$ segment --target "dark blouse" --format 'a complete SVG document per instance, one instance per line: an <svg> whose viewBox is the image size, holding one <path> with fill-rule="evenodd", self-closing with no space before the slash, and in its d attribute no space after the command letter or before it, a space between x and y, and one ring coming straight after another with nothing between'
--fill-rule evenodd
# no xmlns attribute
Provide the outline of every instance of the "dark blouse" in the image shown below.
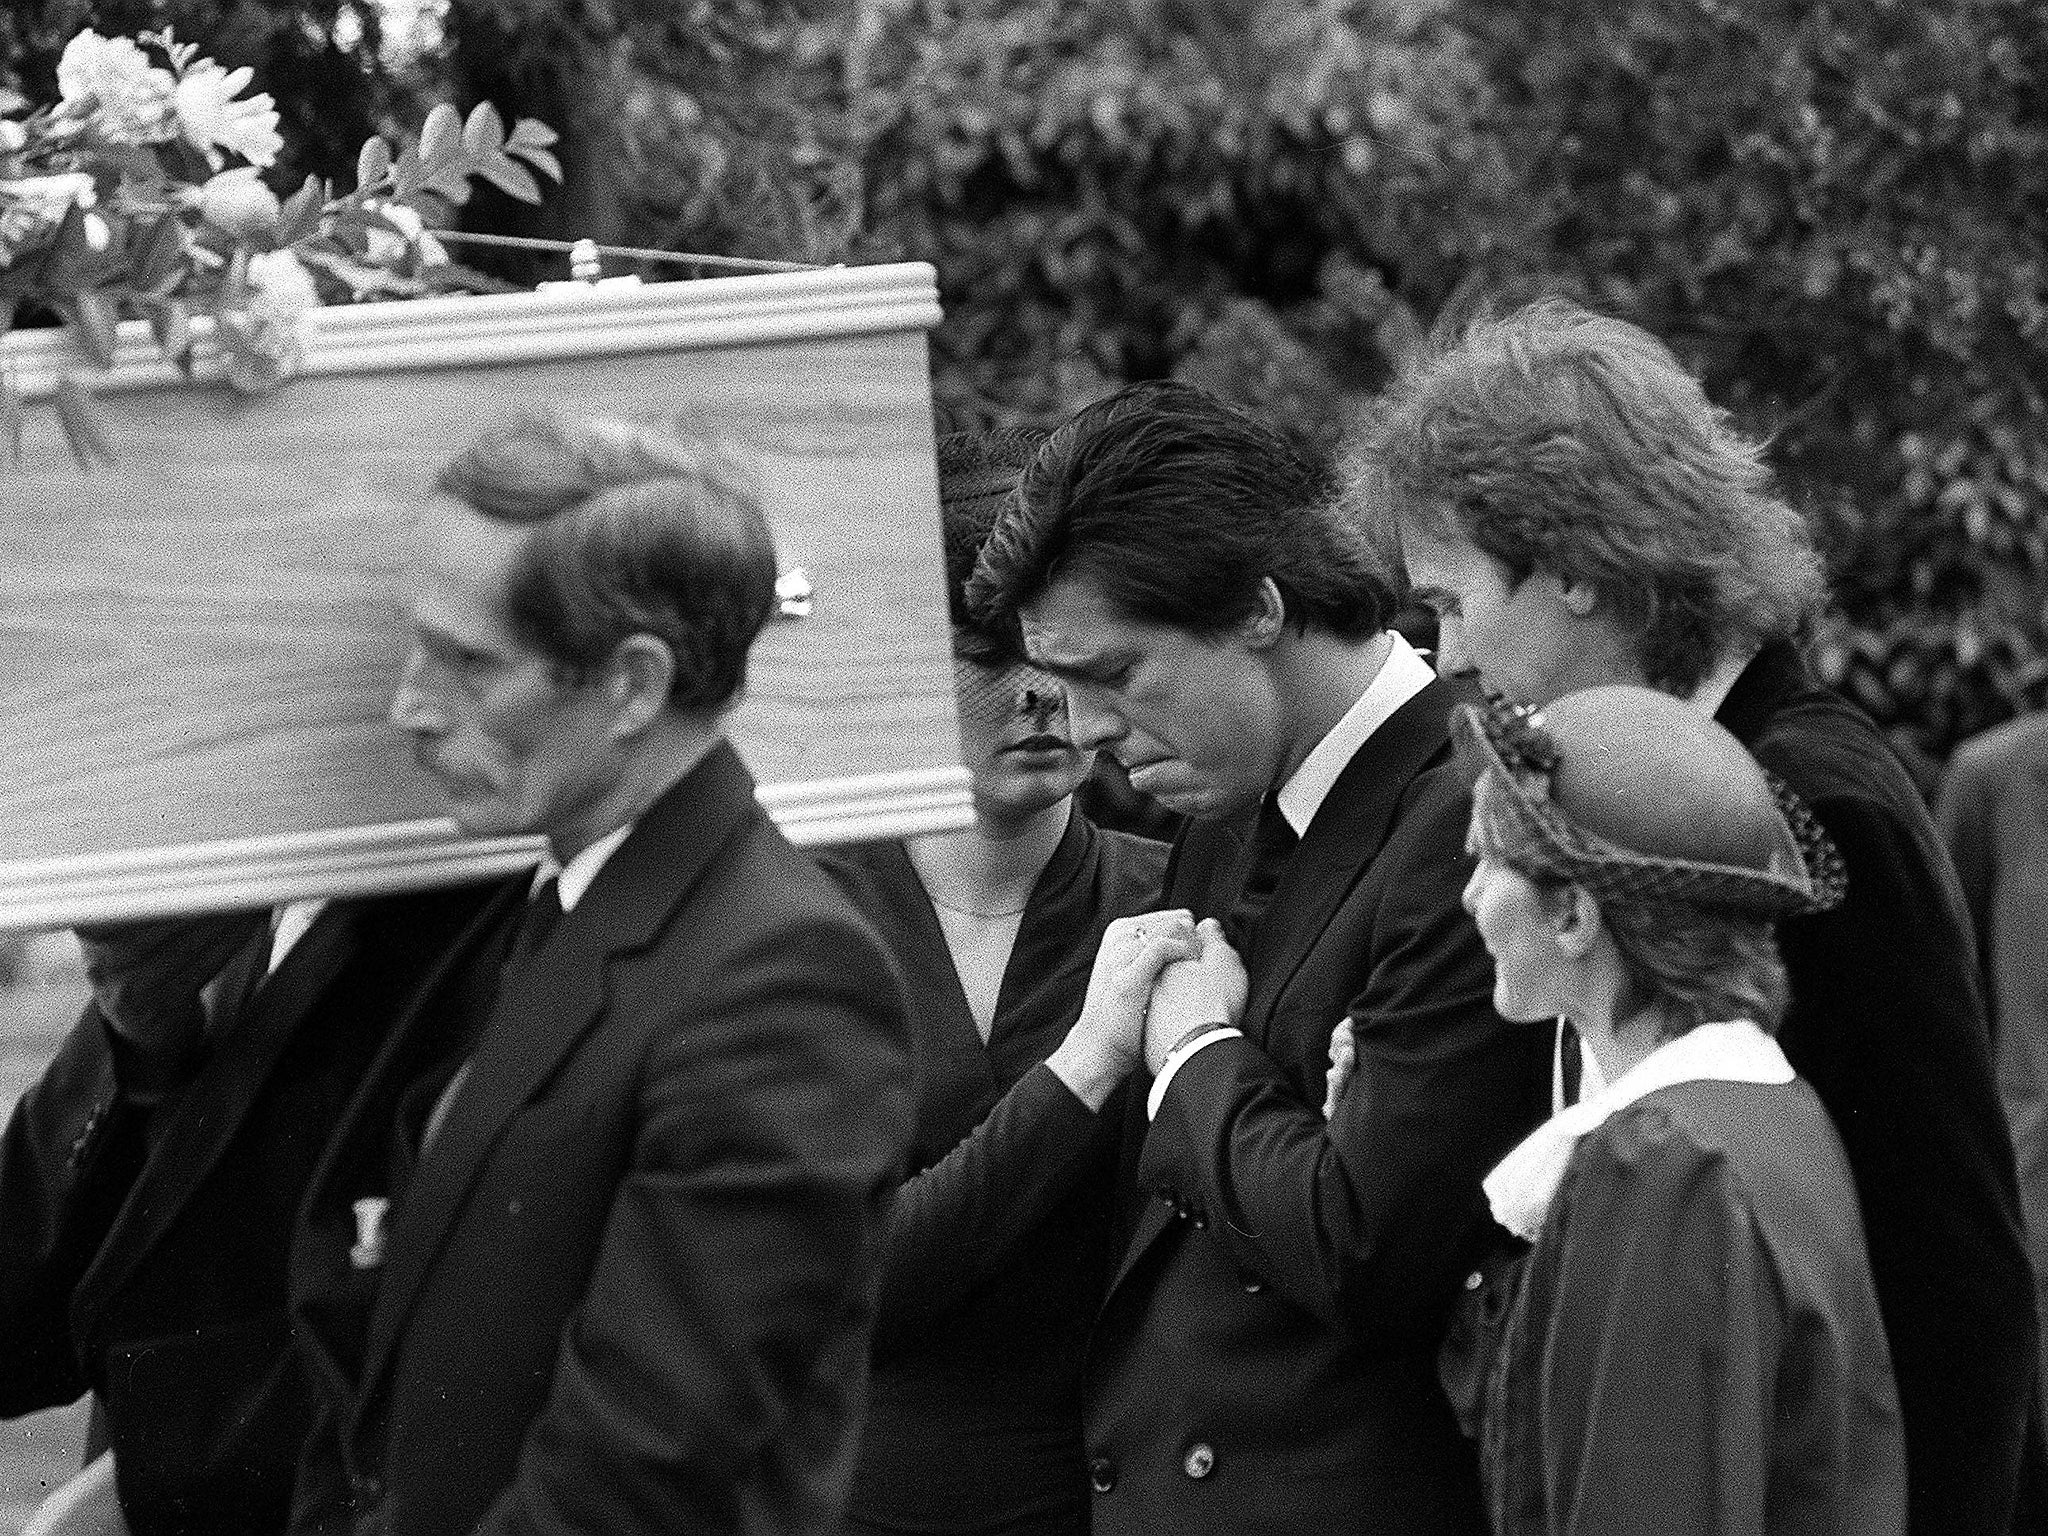
<svg viewBox="0 0 2048 1536"><path fill-rule="evenodd" d="M1812 1089L1799 1079L1779 1085L1697 1080L1662 1089L1620 1110L1580 1142L1521 1272L1490 1389L1481 1456L1497 1530L1503 1536L1632 1531L1691 1536L1897 1536L1905 1530L1905 1456L1889 1355L1872 1288L1854 1187L1837 1137Z"/></svg>
<svg viewBox="0 0 2048 1536"><path fill-rule="evenodd" d="M1106 1276L1121 1097L1091 1114L1043 1064L1078 1016L1102 932L1110 921L1157 905L1166 846L1094 827L1077 812L1030 896L1003 976L987 1045L981 1041L935 912L900 842L835 850L819 860L875 925L903 974L911 1007L919 1095L910 1177L896 1199L885 1256L869 1418L851 1500L853 1530L982 1536L1086 1532L1088 1495L1081 1435L1081 1374L1088 1331Z"/></svg>

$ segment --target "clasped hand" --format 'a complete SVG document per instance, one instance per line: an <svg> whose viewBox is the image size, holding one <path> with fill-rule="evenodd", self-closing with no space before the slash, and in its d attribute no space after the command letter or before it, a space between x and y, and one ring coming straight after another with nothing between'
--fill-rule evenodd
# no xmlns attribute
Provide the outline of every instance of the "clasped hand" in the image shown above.
<svg viewBox="0 0 2048 1536"><path fill-rule="evenodd" d="M1196 924L1190 912L1180 909L1120 919L1108 926L1098 952L1081 1015L1047 1065L1093 1110L1142 1058L1154 1073L1181 1037L1205 1024L1234 1023L1242 1012L1246 991L1245 968L1213 919Z"/></svg>

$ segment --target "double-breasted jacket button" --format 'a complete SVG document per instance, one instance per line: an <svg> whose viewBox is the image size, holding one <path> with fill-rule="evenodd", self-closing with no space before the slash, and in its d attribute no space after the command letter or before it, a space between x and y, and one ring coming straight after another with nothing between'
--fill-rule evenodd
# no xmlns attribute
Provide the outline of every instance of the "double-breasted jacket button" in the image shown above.
<svg viewBox="0 0 2048 1536"><path fill-rule="evenodd" d="M1183 1470L1189 1478L1198 1480L1209 1476L1214 1470L1216 1459L1213 1448L1207 1442L1199 1442L1188 1448L1183 1461Z"/></svg>
<svg viewBox="0 0 2048 1536"><path fill-rule="evenodd" d="M1105 1456L1098 1456L1090 1460L1089 1467L1090 1486L1096 1494L1107 1494L1113 1490L1116 1482L1116 1468L1111 1459Z"/></svg>
<svg viewBox="0 0 2048 1536"><path fill-rule="evenodd" d="M1481 1288L1484 1282L1484 1277L1481 1271L1475 1270L1464 1279L1464 1288L1468 1291L1475 1291Z"/></svg>
<svg viewBox="0 0 2048 1536"><path fill-rule="evenodd" d="M1248 1272L1242 1275L1242 1287L1247 1295L1256 1295L1261 1293L1265 1287L1265 1282L1257 1275Z"/></svg>

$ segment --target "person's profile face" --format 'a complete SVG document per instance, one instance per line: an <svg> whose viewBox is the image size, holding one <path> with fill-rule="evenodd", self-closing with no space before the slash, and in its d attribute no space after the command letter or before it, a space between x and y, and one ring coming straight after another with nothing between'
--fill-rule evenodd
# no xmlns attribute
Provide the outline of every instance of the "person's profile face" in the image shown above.
<svg viewBox="0 0 2048 1536"><path fill-rule="evenodd" d="M953 663L963 761L972 774L975 805L980 814L1001 820L1018 818L1048 808L1074 792L1088 776L1094 754L1077 747L1069 724L1066 691L1058 679L1025 664L988 664L956 652Z"/></svg>
<svg viewBox="0 0 2048 1536"><path fill-rule="evenodd" d="M1495 966L1493 1007L1502 1018L1522 1022L1546 1021L1568 1011L1564 985L1565 957L1559 945L1555 908L1532 881L1509 865L1485 838L1479 796L1475 796L1475 805L1465 848L1477 862L1463 892L1463 905L1474 920ZM1482 777L1479 794L1484 795L1488 781Z"/></svg>
<svg viewBox="0 0 2048 1536"><path fill-rule="evenodd" d="M1281 721L1280 704L1264 655L1231 631L1213 638L1129 617L1085 574L1062 575L1020 613L1026 650L1033 662L1065 684L1076 746L1109 751L1126 769L1133 787L1174 811L1198 818L1225 817L1254 805L1270 789Z"/></svg>
<svg viewBox="0 0 2048 1536"><path fill-rule="evenodd" d="M415 759L436 785L452 818L473 837L539 832L572 851L585 840L582 822L615 778L617 749L608 729L612 718L599 689L563 680L554 663L525 644L504 618L506 586L529 532L482 516L450 496L432 500L411 527L405 579L413 641L388 713L392 723L409 737Z"/></svg>
<svg viewBox="0 0 2048 1536"><path fill-rule="evenodd" d="M1517 581L1501 563L1461 535L1403 529L1403 555L1413 600L1433 611L1438 624L1437 669L1445 677L1473 677L1489 691L1519 703L1541 705L1581 688L1635 679L1623 646L1602 617L1575 612L1566 600L1564 585L1555 575L1540 569Z"/></svg>

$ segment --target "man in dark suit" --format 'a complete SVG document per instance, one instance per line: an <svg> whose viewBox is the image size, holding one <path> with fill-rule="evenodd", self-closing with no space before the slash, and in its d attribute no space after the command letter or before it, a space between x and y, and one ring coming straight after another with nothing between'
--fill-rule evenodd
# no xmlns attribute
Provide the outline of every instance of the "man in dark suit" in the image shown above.
<svg viewBox="0 0 2048 1536"><path fill-rule="evenodd" d="M2041 1529L2048 1512L2015 1489L2039 1486L2040 1428L2028 1426L2036 1325L2009 1141L1995 1092L1969 922L1956 880L1919 796L1869 719L1811 677L1793 641L1824 598L1821 568L1801 518L1774 493L1757 444L1740 437L1663 345L1632 325L1552 302L1480 326L1392 387L1359 467L1361 516L1396 520L1415 595L1438 613L1442 672L1477 675L1492 690L1535 704L1602 682L1646 682L1710 712L1805 801L1845 859L1848 898L1834 912L1786 921L1779 935L1793 995L1780 1040L1834 1117L1857 1182L1876 1287L1896 1372L1907 1444L1911 1529L1920 1536L1992 1536Z"/></svg>
<svg viewBox="0 0 2048 1536"><path fill-rule="evenodd" d="M406 1001L429 974L489 935L501 887L480 887L285 908L275 933L264 915L123 926L84 937L96 997L39 1081L23 1096L0 1144L0 1334L0 1415L13 1415L95 1394L127 1524L139 1536L284 1529L310 1408L293 1353L285 1283L293 1219L324 1141Z"/></svg>
<svg viewBox="0 0 2048 1536"><path fill-rule="evenodd" d="M1144 385L1085 409L1045 444L985 550L974 593L986 613L1015 625L1032 660L1067 682L1076 745L1113 752L1137 788L1192 820L1168 866L1166 904L1224 924L1249 958L1250 994L1173 1017L1157 1007L1145 1049L1153 1081L1130 1096L1123 1251L1091 1345L1086 1433L1097 1533L1337 1530L1368 1520L1390 1533L1481 1532L1475 1465L1437 1385L1434 1362L1442 1321L1486 1226L1478 1180L1538 1117L1541 1040L1502 1022L1489 1006L1493 972L1460 901L1469 800L1446 745L1451 692L1392 630L1398 583L1381 555L1335 514L1329 465L1272 424L1185 385ZM1349 1015L1363 1043L1357 1086L1326 1124L1319 1105L1330 1028Z"/></svg>
<svg viewBox="0 0 2048 1536"><path fill-rule="evenodd" d="M738 467L639 426L526 422L482 440L450 466L413 532L408 564L414 644L391 711L468 832L543 831L562 867L536 890L488 1007L429 991L376 1062L314 1177L293 1259L294 1305L323 1406L301 1475L296 1529L444 1536L475 1531L824 1532L838 1529L857 1430L878 1238L908 1137L907 1049L898 986L875 941L837 891L768 822L720 726L772 601L776 568L768 529Z"/></svg>
<svg viewBox="0 0 2048 1536"><path fill-rule="evenodd" d="M2022 1205L2035 1272L2037 1312L2048 1323L2048 712L2019 716L1960 745L1952 756L1936 806L1936 822L1955 864L1976 931L1979 966L1992 1027L1995 1076L2012 1135ZM2048 1326L2043 1327L2041 1361L2048 1375Z"/></svg>

